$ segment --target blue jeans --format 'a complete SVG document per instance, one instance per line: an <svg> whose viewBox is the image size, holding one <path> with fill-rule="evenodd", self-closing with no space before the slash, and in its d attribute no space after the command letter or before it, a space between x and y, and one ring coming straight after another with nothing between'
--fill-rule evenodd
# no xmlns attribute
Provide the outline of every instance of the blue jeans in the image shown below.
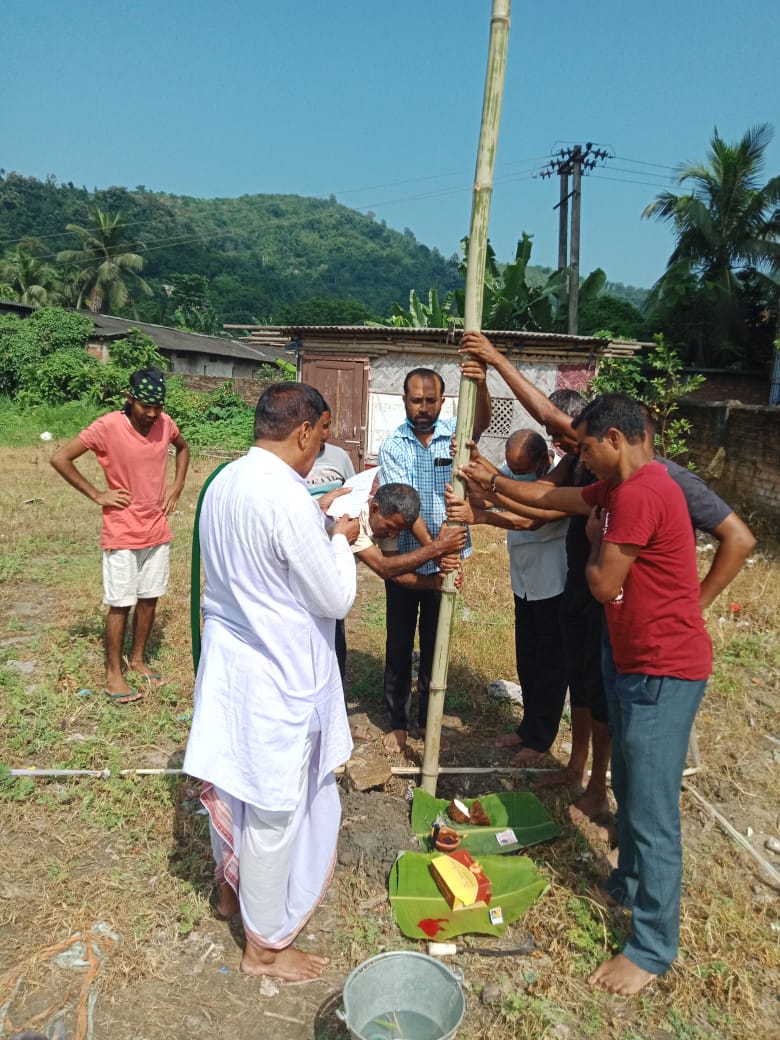
<svg viewBox="0 0 780 1040"><path fill-rule="evenodd" d="M604 672L612 746L612 787L617 803L618 865L603 887L617 902L633 911L632 932L622 953L639 967L658 976L668 970L678 953L679 915L682 866L679 796L691 728L707 682L638 674L616 674L611 652L604 654Z"/></svg>

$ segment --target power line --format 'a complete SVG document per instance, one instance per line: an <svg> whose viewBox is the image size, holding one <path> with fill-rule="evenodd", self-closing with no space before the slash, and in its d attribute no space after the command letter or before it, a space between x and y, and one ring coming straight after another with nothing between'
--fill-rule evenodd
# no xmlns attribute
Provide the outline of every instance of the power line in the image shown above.
<svg viewBox="0 0 780 1040"><path fill-rule="evenodd" d="M677 170L677 166L673 166L669 164L661 164L653 162L635 159L631 159L623 156L613 156L619 161L630 162L638 165L651 166L669 170L674 172Z"/></svg>
<svg viewBox="0 0 780 1040"><path fill-rule="evenodd" d="M661 183L625 178L614 178L600 173L596 173L593 178L598 181L612 181L618 183L622 183L639 185L657 190L663 187Z"/></svg>

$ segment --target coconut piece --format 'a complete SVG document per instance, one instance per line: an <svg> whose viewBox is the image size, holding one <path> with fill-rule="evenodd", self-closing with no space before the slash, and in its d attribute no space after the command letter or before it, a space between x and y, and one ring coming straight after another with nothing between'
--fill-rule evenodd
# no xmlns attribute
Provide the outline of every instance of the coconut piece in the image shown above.
<svg viewBox="0 0 780 1040"><path fill-rule="evenodd" d="M479 800L475 800L472 804L470 812L470 822L475 825L482 826L489 826L491 822L487 814L481 804Z"/></svg>
<svg viewBox="0 0 780 1040"><path fill-rule="evenodd" d="M448 817L454 822L459 824L470 822L470 814L468 809L464 803L458 799L454 799L449 805L447 811Z"/></svg>

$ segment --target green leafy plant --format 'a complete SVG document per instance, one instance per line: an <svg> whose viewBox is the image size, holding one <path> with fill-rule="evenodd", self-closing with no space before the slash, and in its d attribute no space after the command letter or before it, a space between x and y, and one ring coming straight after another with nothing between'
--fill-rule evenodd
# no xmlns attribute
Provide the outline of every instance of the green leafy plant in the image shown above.
<svg viewBox="0 0 780 1040"><path fill-rule="evenodd" d="M691 429L689 421L676 415L680 401L704 384L705 378L701 374L683 375L683 363L677 350L667 343L663 335L659 334L654 337L655 345L647 354L636 355L630 358L607 358L602 361L598 373L589 385L589 393L594 396L609 392L626 393L648 406L657 422L656 449L660 455L669 458L680 456L687 451L687 437Z"/></svg>
<svg viewBox="0 0 780 1040"><path fill-rule="evenodd" d="M463 327L463 320L453 309L455 294L452 290L446 294L444 302L440 303L438 291L433 288L429 290L427 304L421 300L413 288L410 293L408 311L397 303L393 304L391 317L382 322L367 321L366 325L384 325L393 327L434 328Z"/></svg>

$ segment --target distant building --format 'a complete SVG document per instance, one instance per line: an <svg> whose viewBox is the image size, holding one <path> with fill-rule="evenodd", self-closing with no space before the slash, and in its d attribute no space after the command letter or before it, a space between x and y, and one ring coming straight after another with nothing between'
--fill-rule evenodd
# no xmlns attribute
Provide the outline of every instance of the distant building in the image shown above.
<svg viewBox="0 0 780 1040"><path fill-rule="evenodd" d="M220 381L227 379L256 379L262 375L265 366L277 364L279 355L271 349L241 341L189 332L133 320L67 308L88 318L93 322L94 330L88 342L87 350L104 363L110 358L111 342L125 337L134 327L154 340L160 352L168 361L170 374L214 377ZM34 312L32 307L11 301L0 301L0 313L15 313L24 319Z"/></svg>
<svg viewBox="0 0 780 1040"><path fill-rule="evenodd" d="M445 383L444 418L456 414L460 374L458 348L461 332L450 333L445 329L423 329L365 326L228 326L231 332L243 331L248 346L273 350L278 355L296 359L299 379L318 387L330 404L333 412L332 441L350 453L356 470L375 462L380 444L406 418L402 400L404 374L414 367L428 367L440 373ZM585 389L604 357L631 357L646 344L597 338L521 331L491 331L486 333L498 349L508 354L522 373L547 394L558 388ZM496 373L490 369L487 383L493 402L493 420L479 442L484 453L494 461L503 460L504 441L511 431L520 427L538 428Z"/></svg>

